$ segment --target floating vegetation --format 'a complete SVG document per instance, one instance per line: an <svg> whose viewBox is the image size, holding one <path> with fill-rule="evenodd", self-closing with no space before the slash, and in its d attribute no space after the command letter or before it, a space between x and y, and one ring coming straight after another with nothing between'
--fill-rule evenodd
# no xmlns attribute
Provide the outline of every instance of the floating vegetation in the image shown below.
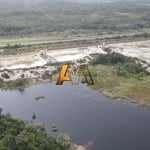
<svg viewBox="0 0 150 150"><path fill-rule="evenodd" d="M36 99L35 100L39 101L40 100L46 98L43 96L38 96L34 98Z"/></svg>
<svg viewBox="0 0 150 150"><path fill-rule="evenodd" d="M20 91L24 91L25 89L25 87L21 86L23 87L19 87L18 90Z"/></svg>
<svg viewBox="0 0 150 150"><path fill-rule="evenodd" d="M51 126L53 127L51 128L53 132L57 132L58 130L59 129L55 126Z"/></svg>
<svg viewBox="0 0 150 150"><path fill-rule="evenodd" d="M35 113L33 113L32 118L34 121L36 118L36 117Z"/></svg>

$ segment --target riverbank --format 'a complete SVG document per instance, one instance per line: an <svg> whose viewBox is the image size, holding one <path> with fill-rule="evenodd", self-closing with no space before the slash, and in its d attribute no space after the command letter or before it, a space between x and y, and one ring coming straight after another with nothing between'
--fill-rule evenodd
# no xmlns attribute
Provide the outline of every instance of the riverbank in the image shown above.
<svg viewBox="0 0 150 150"><path fill-rule="evenodd" d="M106 96L116 99L121 98L125 99L129 99L132 103L143 102L149 104L150 102L150 75L146 76L144 76L139 79L136 77L130 77L128 78L116 76L116 75L114 72L114 66L102 65L93 65L95 66L90 66L90 71L92 72L93 78L95 82L95 85L89 86L92 88L101 92Z"/></svg>
<svg viewBox="0 0 150 150"><path fill-rule="evenodd" d="M109 65L91 65L93 66L89 66L90 71L94 80L95 84L91 86L90 87L101 92L106 96L110 97L114 99L122 98L124 99L128 99L132 102L135 103L139 102L150 103L150 92L149 94L150 88L150 75L144 76L139 78L135 76L129 77L127 77L129 78L116 76L114 69L116 67ZM35 78L21 78L14 80L7 81L1 82L0 87L1 89L8 90L13 90L18 89L22 91L26 88L36 84L45 83L49 82L56 81L58 74L56 73L52 74L46 73L45 74L39 77Z"/></svg>
<svg viewBox="0 0 150 150"><path fill-rule="evenodd" d="M48 65L47 63L47 65L29 68L19 69L7 69L0 71L0 88L3 89L22 89L26 87L31 86L31 85L41 83L48 82L52 81L53 75L55 75L57 73L59 66L58 64L54 65Z"/></svg>
<svg viewBox="0 0 150 150"><path fill-rule="evenodd" d="M40 76L35 78L19 78L14 80L4 81L0 81L0 89L3 90L17 90L17 89L21 91L25 90L24 89L33 85L41 84L42 83L46 83L54 81L56 81L57 77L58 76L57 71L56 72L52 73L54 74L48 73L47 72Z"/></svg>

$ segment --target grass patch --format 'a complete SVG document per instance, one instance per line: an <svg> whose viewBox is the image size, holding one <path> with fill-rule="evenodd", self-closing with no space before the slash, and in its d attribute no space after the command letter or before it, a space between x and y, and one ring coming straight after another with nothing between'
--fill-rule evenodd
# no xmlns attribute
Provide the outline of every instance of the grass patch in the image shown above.
<svg viewBox="0 0 150 150"><path fill-rule="evenodd" d="M2 81L0 84L0 88L7 89L13 89L21 87L23 87L28 84L29 80L30 79L21 79L20 77L20 79L8 81Z"/></svg>
<svg viewBox="0 0 150 150"><path fill-rule="evenodd" d="M137 77L131 77L127 78L118 76L114 73L114 66L102 65L93 65L95 66L90 66L90 71L92 72L93 78L95 82L95 85L91 86L92 88L103 92L104 94L105 95L114 98L129 98L138 100L142 100L148 102L150 101L150 75L142 77L140 81Z"/></svg>

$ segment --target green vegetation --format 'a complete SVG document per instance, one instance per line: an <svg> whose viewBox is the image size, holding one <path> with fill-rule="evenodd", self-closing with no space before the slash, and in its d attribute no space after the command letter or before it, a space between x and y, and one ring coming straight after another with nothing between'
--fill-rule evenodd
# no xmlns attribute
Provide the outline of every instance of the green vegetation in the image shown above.
<svg viewBox="0 0 150 150"><path fill-rule="evenodd" d="M18 119L15 119L10 116L10 114L4 115L1 114L1 110L0 113L0 149L3 150L75 150L74 146L70 143L69 139L67 139L63 136L56 138L48 134L47 133L43 125L35 124L26 124L22 121Z"/></svg>
<svg viewBox="0 0 150 150"><path fill-rule="evenodd" d="M121 2L120 0L111 0L111 2L107 2L102 0L99 1L95 0L91 1L65 0L61 1L61 0L54 1L50 0L28 0L24 1L18 0L10 0L4 1L0 0L0 39L2 39L0 42L0 47L5 49L5 52L0 52L0 54L15 54L23 51L31 51L39 49L54 49L65 48L69 46L73 47L97 44L107 40L107 42L125 41L142 40L150 38L150 17L149 0L139 1L141 0L132 1L126 0ZM13 5L9 5L13 2Z"/></svg>
<svg viewBox="0 0 150 150"><path fill-rule="evenodd" d="M11 77L6 73L4 71L4 74L3 72L1 76L6 79L9 79Z"/></svg>
<svg viewBox="0 0 150 150"><path fill-rule="evenodd" d="M8 89L12 89L20 87L22 87L28 84L28 79L22 79L20 78L16 80L7 81L3 81L1 78L0 84L0 88Z"/></svg>
<svg viewBox="0 0 150 150"><path fill-rule="evenodd" d="M150 75L150 73L144 69L140 63L140 61L138 59L125 56L118 53L111 53L113 54L109 54L105 55L103 54L96 57L96 59L92 60L91 64L102 64L107 65L114 66L114 71L117 76L130 77L135 76L133 77L139 76L137 77L142 76Z"/></svg>
<svg viewBox="0 0 150 150"><path fill-rule="evenodd" d="M138 62L137 64L137 59L131 58L119 54L113 53L115 54L102 55L98 56L94 61L92 61L93 64L91 68L90 66L90 71L92 72L93 80L94 78L95 85L91 86L93 88L101 91L107 96L109 96L113 98L126 98L131 99L142 100L149 103L150 101L150 74L142 68L142 67Z"/></svg>
<svg viewBox="0 0 150 150"><path fill-rule="evenodd" d="M3 89L20 89L18 90L23 91L25 87L30 86L34 84L45 82L49 82L53 80L54 76L58 73L59 69L59 68L56 69L58 70L49 71L45 71L40 77L40 74L39 74L38 73L39 72L33 71L31 70L30 73L36 73L39 75L38 77L29 78L25 78L25 74L23 73L21 74L21 78L13 79L15 80L11 79L10 78L9 73L13 73L13 71L9 70L6 69L7 73L2 71L2 72L1 76L4 78L0 78L0 88ZM38 96L34 99L39 100L45 98L42 96ZM24 70L30 70L25 68L22 70L26 71ZM58 67L58 63L54 64ZM36 67L36 69L40 68L41 67ZM49 64L47 65L52 65L50 64ZM31 68L30 69L34 69L32 68Z"/></svg>
<svg viewBox="0 0 150 150"><path fill-rule="evenodd" d="M122 55L118 53L114 53L110 54L106 54L108 55L102 54L97 56L96 59L92 60L92 62L90 63L95 64L101 64L110 65L119 64L117 63L121 64L128 63L128 62L135 63L135 60L133 58Z"/></svg>
<svg viewBox="0 0 150 150"><path fill-rule="evenodd" d="M105 37L98 36L86 37L79 38L77 39L79 40L71 38L73 39L64 40L62 36L60 41L59 39L55 40L54 40L48 37L40 39L39 37L36 37L36 39L30 38L28 40L20 38L21 39L15 40L17 39L11 40L6 40L0 41L0 47L4 49L6 49L5 50L4 54L8 53L8 52L12 54L17 53L23 51L27 52L33 50L37 49L38 51L39 47L41 49L54 49L76 47L80 46L79 47L91 45L96 45L105 41L107 41L107 43L122 42L126 42L140 40L147 40L150 38L150 34L148 33L138 33L140 34L135 34L123 35L125 34L115 35L116 34L109 36L111 35L105 35ZM2 54L4 53L2 52L1 52ZM53 39L53 36L52 37Z"/></svg>
<svg viewBox="0 0 150 150"><path fill-rule="evenodd" d="M51 79L52 78L52 74L49 73L49 71L45 71L43 75L42 74L42 79Z"/></svg>
<svg viewBox="0 0 150 150"><path fill-rule="evenodd" d="M98 1L90 1L84 2L75 0L71 1L65 0L61 1L43 0L35 1L25 0L27 1L13 0L13 4L11 6L12 0L3 1L1 0L0 1L0 37L32 37L35 35L53 37L61 38L60 37L66 38L71 36L76 37L84 36L89 35L95 35L102 36L108 34L129 33L132 29L133 33L141 32L145 33L149 32L150 24L150 17L149 0L140 1L138 0L134 1L124 0L126 1L112 0L112 2ZM12 44L19 44L23 42L21 42L17 41ZM118 35L116 38L120 38Z"/></svg>

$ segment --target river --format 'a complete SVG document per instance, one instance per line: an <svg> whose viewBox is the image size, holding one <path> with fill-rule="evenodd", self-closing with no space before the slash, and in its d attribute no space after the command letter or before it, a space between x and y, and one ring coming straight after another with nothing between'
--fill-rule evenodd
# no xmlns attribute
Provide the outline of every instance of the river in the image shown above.
<svg viewBox="0 0 150 150"><path fill-rule="evenodd" d="M59 130L58 133L53 133L54 134L64 133L69 134L73 142L77 144L86 145L92 150L150 150L150 108L144 107L140 104L133 104L126 100L114 100L105 97L100 93L89 88L85 85L72 85L68 82L64 82L66 83L61 86L57 86L54 82L50 83L38 84L25 89L24 91L12 90L14 91L0 91L0 105L3 109L3 113L10 112L13 117L20 118L27 121L31 121L33 113L35 113L37 118L36 119L37 123L39 121L45 124L46 128L49 133L52 133L51 126L56 125ZM45 96L45 99L37 101L34 98L38 96Z"/></svg>

